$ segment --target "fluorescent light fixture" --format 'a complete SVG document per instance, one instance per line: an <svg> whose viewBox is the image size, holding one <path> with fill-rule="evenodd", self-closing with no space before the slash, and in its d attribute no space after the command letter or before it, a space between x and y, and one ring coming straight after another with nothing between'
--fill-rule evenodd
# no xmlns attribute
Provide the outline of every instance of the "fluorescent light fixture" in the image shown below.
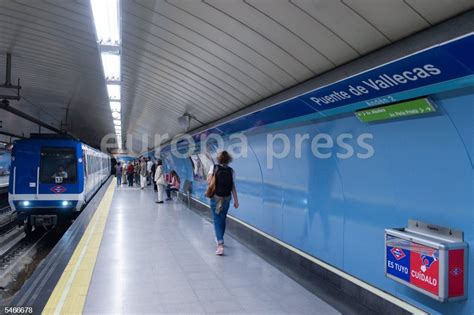
<svg viewBox="0 0 474 315"><path fill-rule="evenodd" d="M99 50L101 53L101 58L105 79L108 83L107 88L114 125L117 135L121 137L121 86L118 84L109 84L112 82L120 82L121 78L121 65L120 48L121 44L120 9L120 0L90 0L93 16Z"/></svg>
<svg viewBox="0 0 474 315"><path fill-rule="evenodd" d="M112 112L112 116L114 120L115 119L120 120L121 118L121 114L118 112Z"/></svg>
<svg viewBox="0 0 474 315"><path fill-rule="evenodd" d="M120 55L111 53L103 52L101 54L102 63L104 72L104 74L106 81L120 81L121 77L120 59Z"/></svg>
<svg viewBox="0 0 474 315"><path fill-rule="evenodd" d="M121 103L118 101L111 101L110 104L111 111L116 112L121 112Z"/></svg>
<svg viewBox="0 0 474 315"><path fill-rule="evenodd" d="M120 95L121 89L120 85L108 84L107 85L107 89L110 101L111 100L120 100Z"/></svg>
<svg viewBox="0 0 474 315"><path fill-rule="evenodd" d="M93 13L94 20L98 43L101 45L120 45L120 34L119 11L119 0L90 0Z"/></svg>

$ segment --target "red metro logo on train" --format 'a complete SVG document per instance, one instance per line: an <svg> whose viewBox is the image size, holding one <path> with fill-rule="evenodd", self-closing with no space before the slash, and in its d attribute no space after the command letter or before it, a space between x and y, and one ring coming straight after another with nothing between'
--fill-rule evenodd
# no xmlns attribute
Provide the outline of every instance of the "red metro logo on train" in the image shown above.
<svg viewBox="0 0 474 315"><path fill-rule="evenodd" d="M66 188L62 186L58 185L55 186L50 189L50 190L55 193L58 194L64 193L66 190Z"/></svg>

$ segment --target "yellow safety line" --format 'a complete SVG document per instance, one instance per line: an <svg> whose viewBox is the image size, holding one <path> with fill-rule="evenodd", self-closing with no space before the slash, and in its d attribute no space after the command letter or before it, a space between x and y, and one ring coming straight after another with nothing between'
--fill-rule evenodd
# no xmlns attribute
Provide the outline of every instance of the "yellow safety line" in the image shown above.
<svg viewBox="0 0 474 315"><path fill-rule="evenodd" d="M43 310L42 314L81 314L83 310L99 249L112 200L115 186L112 181L109 185L106 192L81 239L69 261L62 275Z"/></svg>

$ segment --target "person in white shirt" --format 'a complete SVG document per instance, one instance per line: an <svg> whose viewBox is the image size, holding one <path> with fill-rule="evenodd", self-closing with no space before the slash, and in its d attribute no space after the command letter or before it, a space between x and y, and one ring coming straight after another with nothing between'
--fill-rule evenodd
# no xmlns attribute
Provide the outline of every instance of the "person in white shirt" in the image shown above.
<svg viewBox="0 0 474 315"><path fill-rule="evenodd" d="M152 163L151 158L147 158L147 184L150 185L153 179L151 176L152 176L152 171L153 161Z"/></svg>
<svg viewBox="0 0 474 315"><path fill-rule="evenodd" d="M156 182L157 186L157 191L158 199L156 203L160 204L164 203L163 199L166 186L166 182L163 170L162 161L158 159L155 172L154 181Z"/></svg>

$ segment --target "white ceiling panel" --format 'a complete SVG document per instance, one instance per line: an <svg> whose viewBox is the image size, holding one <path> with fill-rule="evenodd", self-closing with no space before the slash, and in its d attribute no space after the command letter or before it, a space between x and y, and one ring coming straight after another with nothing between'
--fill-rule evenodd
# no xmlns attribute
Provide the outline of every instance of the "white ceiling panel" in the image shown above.
<svg viewBox="0 0 474 315"><path fill-rule="evenodd" d="M157 26L153 24L146 24L139 17L127 20L139 30L146 30L150 32L154 38L154 42L172 52L178 56L185 59L189 58L193 59L204 68L211 68L207 70L214 75L221 78L228 83L237 87L246 93L258 99L264 96L260 94L260 89L264 89L268 93L272 92L257 80L248 75L232 64L227 62L218 56L203 48L198 45L180 37L163 28Z"/></svg>
<svg viewBox="0 0 474 315"><path fill-rule="evenodd" d="M286 46L293 47L287 40L288 37L292 37L296 40L304 43L312 48L302 47L302 52L312 55L316 52L327 60L321 60L326 67L328 60L332 66L346 62L346 60L355 58L361 55L351 45L330 29L316 19L307 12L288 0L272 0L271 5L267 5L269 1L253 0L248 0L246 3L254 8L273 21L280 28L271 27L267 34L273 37L280 38L280 42ZM307 60L308 65L316 64L317 60ZM314 69L315 72L325 71L324 67L321 69ZM289 31L281 32L282 27ZM313 65L308 67L315 68Z"/></svg>
<svg viewBox="0 0 474 315"><path fill-rule="evenodd" d="M402 0L341 0L356 13L364 17L364 19L370 23L392 41L400 39L410 34L430 26L428 22Z"/></svg>
<svg viewBox="0 0 474 315"><path fill-rule="evenodd" d="M263 72L268 76L280 83L282 87L297 83L297 80L288 73L272 60L267 57L265 53L261 54L223 31L198 17L177 8L163 1L153 4L153 1L143 0L135 0L141 5L141 9L151 10L155 13L154 17L154 21L165 21L169 24L167 28L173 30L177 29L176 25L182 26L189 36L200 40L204 39L203 43L207 46L208 50L216 52L215 47L219 46L223 52L232 54L234 58L243 60L259 71Z"/></svg>
<svg viewBox="0 0 474 315"><path fill-rule="evenodd" d="M270 60L292 76L294 78L302 77L309 78L315 74L301 61L297 59L288 52L281 48L274 42L266 38L264 34L259 33L250 28L239 20L223 11L221 11L205 2L199 1L185 1L175 0L168 2L176 7L176 8L195 16L227 34L232 37L232 39L240 42L256 52ZM239 17L243 12L238 11L233 13ZM160 0L156 3L163 4ZM231 6L235 1L230 1Z"/></svg>
<svg viewBox="0 0 474 315"><path fill-rule="evenodd" d="M312 72L312 74L320 73L334 66L334 64L328 56L309 42L304 40L299 34L292 32L281 23L266 12L270 11L277 15L285 21L303 17L299 14L296 14L287 7L285 2L275 1L260 1L260 6L251 5L247 2L239 0L229 0L224 2L220 0L206 0L204 2L223 13L231 17L240 23L243 27L247 28L263 37L265 40L279 48L282 52L290 56ZM285 9L287 14L278 14ZM321 47L325 44L321 42ZM241 35L245 36L245 33Z"/></svg>
<svg viewBox="0 0 474 315"><path fill-rule="evenodd" d="M134 149L142 149L141 142L145 139L151 144L155 133L172 135L182 132L177 119L184 113L190 113L198 119L191 122L193 128L212 122L277 93L423 29L473 8L474 0L200 0L122 0L122 120L124 136L131 133ZM0 4L0 78L4 77L5 53L10 52L14 58L12 79L21 78L23 100L19 102L11 102L13 106L56 126L67 125L67 131L96 145L103 136L114 131L94 30L89 0L2 0ZM2 111L3 130L15 133L29 132L38 128Z"/></svg>
<svg viewBox="0 0 474 315"><path fill-rule="evenodd" d="M158 12L153 11L153 15L150 20L150 24L159 29L163 37L180 47L184 48L190 46L203 55L209 54L209 58L214 58L218 62L224 64L223 66L242 78L246 77L252 84L262 88L272 93L279 91L284 86L270 75L266 73L233 51L217 44L211 39L206 37L190 28L176 22ZM133 14L138 18L142 18L143 14L139 15L144 10L139 10L141 6L133 6L129 7L132 11L126 13Z"/></svg>
<svg viewBox="0 0 474 315"><path fill-rule="evenodd" d="M213 84L224 91L228 91L229 96L235 99L236 103L241 100L247 103L258 100L262 97L251 85L237 77L232 73L236 71L224 71L228 69L223 69L222 64L216 64L216 60L207 60L198 55L191 49L186 50L179 47L168 41L162 39L155 28L151 27L148 29L149 33L146 38L146 43L143 48L149 51L153 51L162 58L168 61L197 74L205 80ZM140 39L139 35L143 33L145 29L139 27L140 23L135 20L134 24L128 23L128 30L131 34L126 36L130 38ZM126 21L130 23L130 18Z"/></svg>
<svg viewBox="0 0 474 315"><path fill-rule="evenodd" d="M154 81L158 81L177 92L191 95L193 99L199 100L205 103L209 101L217 106L227 107L231 109L240 106L239 99L227 91L221 86L214 83L221 83L207 73L198 68L193 65L182 60L173 60L172 56L166 53L159 55L161 51L151 44L147 43L137 53L142 56L142 62L136 64L131 64L131 72L138 76L142 76L144 80ZM124 53L124 67L127 65L128 55ZM185 67L189 65L190 71ZM129 42L133 45L133 39ZM136 62L132 59L131 62Z"/></svg>
<svg viewBox="0 0 474 315"><path fill-rule="evenodd" d="M436 4L433 6L433 0L405 0L406 4L410 5L413 10L415 10L426 19L429 23L434 24L438 23L444 20L448 16L453 16L470 9L474 8L474 0L436 0Z"/></svg>
<svg viewBox="0 0 474 315"><path fill-rule="evenodd" d="M291 0L290 3L304 11L314 19L329 29L336 34L349 45L360 54L364 54L372 50L390 43L390 41L378 30L374 27L360 15L355 12L341 1L319 1L297 0Z"/></svg>

